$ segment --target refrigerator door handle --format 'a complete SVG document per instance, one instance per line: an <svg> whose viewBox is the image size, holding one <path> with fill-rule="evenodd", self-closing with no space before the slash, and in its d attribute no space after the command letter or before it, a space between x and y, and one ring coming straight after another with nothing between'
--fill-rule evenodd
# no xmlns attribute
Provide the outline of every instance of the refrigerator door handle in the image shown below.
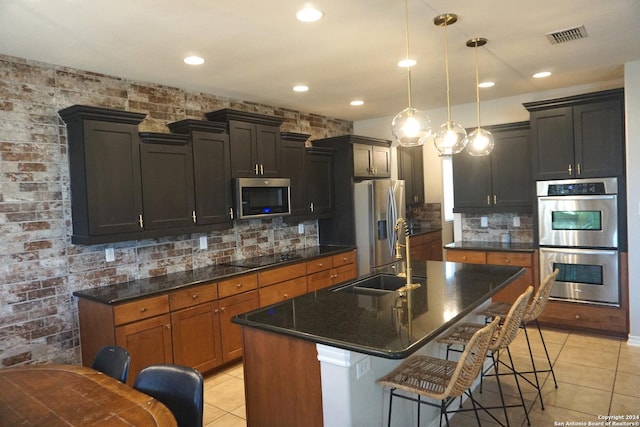
<svg viewBox="0 0 640 427"><path fill-rule="evenodd" d="M395 231L394 231L398 213L397 212L393 188L390 186L388 191L387 212L387 228L388 244L390 253L393 258L394 253L394 249L397 237Z"/></svg>

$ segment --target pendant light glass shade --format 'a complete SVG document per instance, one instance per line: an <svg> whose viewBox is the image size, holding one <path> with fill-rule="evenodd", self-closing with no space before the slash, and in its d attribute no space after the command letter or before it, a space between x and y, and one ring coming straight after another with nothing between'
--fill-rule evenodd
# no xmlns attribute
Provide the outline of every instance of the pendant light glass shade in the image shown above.
<svg viewBox="0 0 640 427"><path fill-rule="evenodd" d="M480 128L480 109L479 86L478 57L478 47L486 44L487 40L484 38L475 38L467 41L466 45L475 49L476 91L477 129L470 134L468 138L467 151L470 156L485 156L490 154L494 147L494 138L490 131Z"/></svg>
<svg viewBox="0 0 640 427"><path fill-rule="evenodd" d="M441 126L434 136L434 143L440 156L445 156L459 153L464 150L467 144L467 137L466 130L459 124L452 121L448 121Z"/></svg>
<svg viewBox="0 0 640 427"><path fill-rule="evenodd" d="M449 71L448 62L448 34L447 27L457 22L457 15L448 13L434 17L434 24L438 26L443 26L445 30L445 61L447 105L447 120L436 133L434 137L434 144L440 156L452 155L461 152L466 146L468 141L466 131L461 125L451 120L450 97Z"/></svg>
<svg viewBox="0 0 640 427"><path fill-rule="evenodd" d="M400 146L417 146L422 145L427 141L431 134L431 130L430 119L427 114L414 108L406 108L395 116L392 121L392 133L394 138Z"/></svg>
<svg viewBox="0 0 640 427"><path fill-rule="evenodd" d="M422 145L427 141L431 134L431 129L430 120L427 114L412 107L411 78L411 73L410 66L415 65L415 61L410 60L409 53L408 7L408 0L405 0L405 37L406 57L404 61L407 70L408 107L397 114L392 121L392 135L396 144L405 147L418 146Z"/></svg>

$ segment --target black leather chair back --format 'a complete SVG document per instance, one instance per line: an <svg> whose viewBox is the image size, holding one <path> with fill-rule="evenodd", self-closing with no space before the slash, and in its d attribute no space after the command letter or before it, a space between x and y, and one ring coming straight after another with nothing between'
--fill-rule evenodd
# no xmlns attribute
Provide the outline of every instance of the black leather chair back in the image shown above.
<svg viewBox="0 0 640 427"><path fill-rule="evenodd" d="M202 427L203 419L203 389L204 381L202 376L196 369L177 365L152 365L141 370L134 383L134 388L157 399L170 409L175 417L179 427Z"/></svg>
<svg viewBox="0 0 640 427"><path fill-rule="evenodd" d="M128 351L122 347L109 345L111 346L103 346L98 352L92 364L92 368L101 372L121 382L126 383L130 365L131 358Z"/></svg>

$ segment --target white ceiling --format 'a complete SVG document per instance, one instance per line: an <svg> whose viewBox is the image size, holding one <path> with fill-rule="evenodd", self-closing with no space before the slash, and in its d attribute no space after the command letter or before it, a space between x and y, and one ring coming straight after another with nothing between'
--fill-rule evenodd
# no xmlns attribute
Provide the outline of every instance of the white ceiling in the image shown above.
<svg viewBox="0 0 640 427"><path fill-rule="evenodd" d="M352 121L393 115L407 106L407 73L395 64L405 56L404 0L314 0L314 4L326 13L320 22L306 24L295 20L295 11L305 4L304 0L0 0L0 53L95 72L309 112ZM474 0L409 0L410 54L419 61L413 70L413 105L421 110L446 106L444 54L444 28L433 25L433 17L446 12L459 14L459 21L448 29L452 105L475 101L474 51L464 45L471 37L486 37L489 43L479 50L480 80L495 80L496 87L481 90L481 100L623 78L623 63L640 59L640 0L538 0L534 2L496 0L481 2ZM584 25L589 37L552 46L545 33ZM206 63L198 68L185 65L181 60L190 53L205 57ZM534 81L530 74L542 70L553 71L553 77ZM294 93L291 86L302 83L311 87L308 93ZM352 108L349 101L360 97L366 105Z"/></svg>

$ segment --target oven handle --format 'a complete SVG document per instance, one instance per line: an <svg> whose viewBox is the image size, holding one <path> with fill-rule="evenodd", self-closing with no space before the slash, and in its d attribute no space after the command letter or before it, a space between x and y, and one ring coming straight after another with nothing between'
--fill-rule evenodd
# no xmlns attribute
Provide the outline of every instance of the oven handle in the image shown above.
<svg viewBox="0 0 640 427"><path fill-rule="evenodd" d="M564 248L552 247L554 248L546 247L539 247L540 252L553 253L575 254L596 255L616 255L619 251L616 249L593 249L571 248Z"/></svg>
<svg viewBox="0 0 640 427"><path fill-rule="evenodd" d="M612 195L581 195L559 196L540 196L537 198L541 201L556 201L579 200L616 200L617 196L616 193Z"/></svg>

